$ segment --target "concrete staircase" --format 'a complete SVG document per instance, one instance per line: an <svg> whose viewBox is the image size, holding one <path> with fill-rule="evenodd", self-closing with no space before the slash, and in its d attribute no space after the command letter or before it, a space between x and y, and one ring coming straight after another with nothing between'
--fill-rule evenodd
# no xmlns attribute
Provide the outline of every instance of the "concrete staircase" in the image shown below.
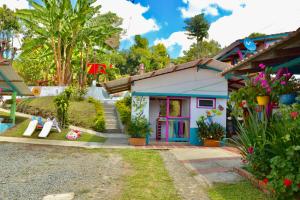
<svg viewBox="0 0 300 200"><path fill-rule="evenodd" d="M104 113L105 114L106 130L107 133L122 133L122 128L121 130L119 119L118 120L116 109L114 105L112 104L107 103L103 103Z"/></svg>

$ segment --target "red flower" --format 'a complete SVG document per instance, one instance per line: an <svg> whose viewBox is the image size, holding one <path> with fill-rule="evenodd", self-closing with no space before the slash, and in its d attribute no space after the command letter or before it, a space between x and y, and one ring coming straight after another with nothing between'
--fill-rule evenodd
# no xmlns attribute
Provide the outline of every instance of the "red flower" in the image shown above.
<svg viewBox="0 0 300 200"><path fill-rule="evenodd" d="M298 186L299 189L300 187L300 183L296 186Z"/></svg>
<svg viewBox="0 0 300 200"><path fill-rule="evenodd" d="M295 111L293 112L291 112L290 115L293 120L295 120L298 116L299 113Z"/></svg>
<svg viewBox="0 0 300 200"><path fill-rule="evenodd" d="M249 154L253 154L254 150L254 148L252 146L247 149Z"/></svg>
<svg viewBox="0 0 300 200"><path fill-rule="evenodd" d="M269 178L266 178L262 180L265 184L267 184L269 180L267 179Z"/></svg>
<svg viewBox="0 0 300 200"><path fill-rule="evenodd" d="M288 187L292 185L292 180L285 178L283 182L286 187Z"/></svg>

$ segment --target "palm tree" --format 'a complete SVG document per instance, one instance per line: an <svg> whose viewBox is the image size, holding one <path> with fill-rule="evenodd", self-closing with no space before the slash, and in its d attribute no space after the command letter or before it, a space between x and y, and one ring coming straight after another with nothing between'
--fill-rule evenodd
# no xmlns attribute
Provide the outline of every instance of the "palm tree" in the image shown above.
<svg viewBox="0 0 300 200"><path fill-rule="evenodd" d="M86 40L93 41L97 40L99 45L108 38L115 34L120 34L120 29L116 27L114 31L108 32L105 28L108 23L98 24L95 26L92 25L99 15L100 6L94 6L95 0L77 0L74 6L72 5L71 0L41 0L40 4L32 0L28 0L32 8L19 10L17 11L17 15L24 23L28 30L28 36L31 37L23 46L23 50L27 50L44 47L46 45L52 52L56 68L56 77L58 85L66 85L70 83L72 79L72 68L71 63L74 52L83 42L81 41ZM85 45L81 48L88 48L90 47Z"/></svg>

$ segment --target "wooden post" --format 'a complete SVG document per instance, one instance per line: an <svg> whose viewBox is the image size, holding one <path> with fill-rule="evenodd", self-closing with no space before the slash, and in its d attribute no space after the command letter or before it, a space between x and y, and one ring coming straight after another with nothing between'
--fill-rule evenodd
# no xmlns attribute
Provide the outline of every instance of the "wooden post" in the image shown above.
<svg viewBox="0 0 300 200"><path fill-rule="evenodd" d="M11 106L10 117L11 119L13 124L15 124L16 112L16 100L17 92L15 91L13 91L12 96L12 102Z"/></svg>

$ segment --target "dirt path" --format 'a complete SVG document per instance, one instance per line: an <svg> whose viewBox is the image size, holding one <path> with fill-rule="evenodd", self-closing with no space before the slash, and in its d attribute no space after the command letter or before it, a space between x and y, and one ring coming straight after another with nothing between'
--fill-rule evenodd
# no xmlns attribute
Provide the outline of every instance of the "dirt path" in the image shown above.
<svg viewBox="0 0 300 200"><path fill-rule="evenodd" d="M192 174L181 164L180 164L172 153L168 151L161 151L160 153L164 161L166 167L169 172L170 176L174 178L174 184L177 190L181 196L183 200L209 200L209 199L205 191L205 188L201 187L197 181L193 178L193 174Z"/></svg>

